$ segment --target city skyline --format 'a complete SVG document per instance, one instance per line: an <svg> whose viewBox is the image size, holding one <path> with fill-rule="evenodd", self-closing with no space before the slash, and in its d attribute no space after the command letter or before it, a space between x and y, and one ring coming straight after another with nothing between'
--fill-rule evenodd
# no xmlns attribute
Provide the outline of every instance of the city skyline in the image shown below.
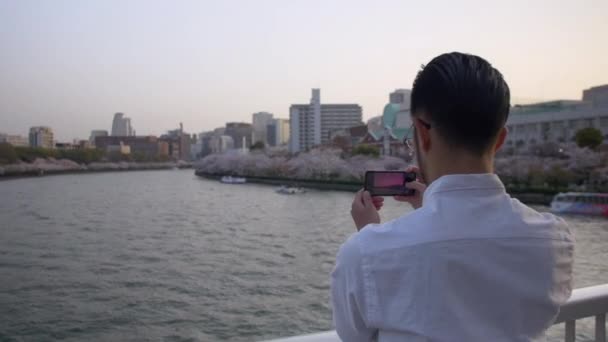
<svg viewBox="0 0 608 342"><path fill-rule="evenodd" d="M447 2L431 4L402 1L380 1L372 5L356 1L317 1L207 2L182 1L178 3L155 1L9 1L0 2L0 44L4 51L0 63L0 132L26 135L31 126L51 126L58 141L70 141L74 138L86 139L93 129L111 130L111 116L119 111L130 117L140 135L160 134L182 121L189 132L196 133L224 126L227 121L250 122L252 113L266 111L280 118L288 118L290 104L307 103L310 88L323 88L323 101L329 103L357 103L363 107L363 121L381 113L389 92L399 88L409 88L419 67L440 53L455 50L477 54L487 59L503 73L512 90L513 104L555 99L579 99L582 89L608 83L607 45L597 43L605 40L608 24L602 17L608 10L606 1L569 2L541 1L532 4L521 1L499 4L471 1L454 6ZM301 24L293 25L294 18L302 18Z"/></svg>

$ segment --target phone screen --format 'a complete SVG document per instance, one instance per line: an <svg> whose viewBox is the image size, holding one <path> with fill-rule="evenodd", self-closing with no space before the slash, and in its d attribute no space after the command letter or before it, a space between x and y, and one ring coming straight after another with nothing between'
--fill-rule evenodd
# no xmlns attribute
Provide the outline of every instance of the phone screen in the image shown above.
<svg viewBox="0 0 608 342"><path fill-rule="evenodd" d="M414 194L415 190L406 188L405 183L413 181L417 178L415 172L391 171L368 171L365 175L365 190L370 192L371 196L392 196L397 195L406 196L410 196Z"/></svg>

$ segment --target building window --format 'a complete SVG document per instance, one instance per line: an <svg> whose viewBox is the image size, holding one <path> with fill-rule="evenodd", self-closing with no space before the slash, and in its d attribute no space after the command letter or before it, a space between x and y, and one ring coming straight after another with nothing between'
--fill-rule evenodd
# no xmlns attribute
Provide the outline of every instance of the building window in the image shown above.
<svg viewBox="0 0 608 342"><path fill-rule="evenodd" d="M600 120L600 126L603 127L608 127L608 117L601 117Z"/></svg>

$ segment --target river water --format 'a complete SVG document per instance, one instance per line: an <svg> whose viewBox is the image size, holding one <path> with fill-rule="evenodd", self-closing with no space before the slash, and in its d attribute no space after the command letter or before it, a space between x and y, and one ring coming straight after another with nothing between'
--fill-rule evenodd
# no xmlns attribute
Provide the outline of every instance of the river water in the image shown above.
<svg viewBox="0 0 608 342"><path fill-rule="evenodd" d="M331 313L329 303L329 277L338 247L354 230L349 215L352 193L311 191L303 195L289 196L276 194L272 187L257 185L227 185L194 177L192 169L52 176L0 181L0 341L42 341L58 339L74 341L252 341L331 329ZM608 220L576 216L565 217L577 235L576 288L608 282ZM410 209L389 199L382 213L383 219L393 219ZM587 320L576 326L580 340L591 339L592 323ZM559 326L551 329L551 341L563 335L563 328Z"/></svg>

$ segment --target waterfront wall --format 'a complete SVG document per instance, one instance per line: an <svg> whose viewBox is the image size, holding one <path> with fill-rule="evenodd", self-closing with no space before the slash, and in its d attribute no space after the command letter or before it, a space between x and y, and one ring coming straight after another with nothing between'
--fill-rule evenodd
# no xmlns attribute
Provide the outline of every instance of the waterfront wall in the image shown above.
<svg viewBox="0 0 608 342"><path fill-rule="evenodd" d="M96 162L88 164L79 164L70 160L48 158L50 159L37 158L31 163L20 163L4 165L0 165L0 179L49 175L60 174L79 173L98 172L121 171L156 170L179 168L191 168L193 164L186 162L132 162Z"/></svg>
<svg viewBox="0 0 608 342"><path fill-rule="evenodd" d="M264 184L268 185L279 186L284 185L302 187L321 190L346 191L354 192L360 190L364 185L359 182L351 182L339 181L302 179L282 177L266 177L239 175L234 175L237 177L242 177L246 178L248 183ZM532 188L526 189L521 188L515 189L511 189L507 188L507 192L513 197L518 199L522 202L529 204L534 204L549 205L553 197L558 191L543 189L536 189ZM225 175L214 173L206 173L196 169L195 174L201 177L211 179L218 180Z"/></svg>

